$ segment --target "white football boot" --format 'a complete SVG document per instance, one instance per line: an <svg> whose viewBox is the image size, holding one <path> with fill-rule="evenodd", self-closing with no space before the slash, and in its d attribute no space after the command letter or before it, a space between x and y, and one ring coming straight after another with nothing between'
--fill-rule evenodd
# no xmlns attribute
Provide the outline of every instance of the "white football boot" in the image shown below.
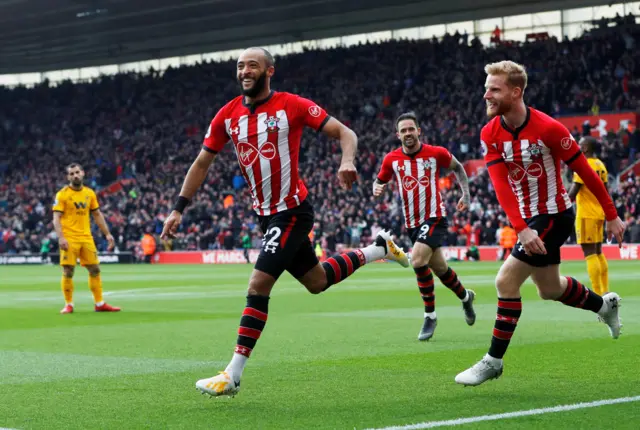
<svg viewBox="0 0 640 430"><path fill-rule="evenodd" d="M379 232L374 243L378 246L384 246L387 252L384 258L388 260L394 261L398 262L401 266L406 267L410 266L409 259L407 255L402 248L396 245L392 239L389 231L383 231L385 230Z"/></svg>
<svg viewBox="0 0 640 430"><path fill-rule="evenodd" d="M228 372L222 371L217 375L210 378L200 380L196 382L196 388L203 394L207 394L211 396L223 396L227 395L233 397L240 391L240 381L235 382Z"/></svg>
<svg viewBox="0 0 640 430"><path fill-rule="evenodd" d="M487 354L483 359L470 368L458 374L455 378L455 382L467 386L477 386L489 380L499 378L503 372L503 360L491 357Z"/></svg>
<svg viewBox="0 0 640 430"><path fill-rule="evenodd" d="M602 296L605 306L599 314L599 320L607 325L609 329L612 338L617 339L620 334L622 325L619 316L619 308L621 299L617 293L610 292Z"/></svg>

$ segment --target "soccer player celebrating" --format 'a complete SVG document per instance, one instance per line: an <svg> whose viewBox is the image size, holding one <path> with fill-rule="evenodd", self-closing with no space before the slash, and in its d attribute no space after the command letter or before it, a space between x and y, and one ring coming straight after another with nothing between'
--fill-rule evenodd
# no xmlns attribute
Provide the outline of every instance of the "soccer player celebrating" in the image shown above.
<svg viewBox="0 0 640 430"><path fill-rule="evenodd" d="M424 322L418 337L420 341L428 340L433 336L437 323L435 308L434 282L431 268L445 286L455 293L462 302L466 322L469 326L474 324L476 317L473 305L475 293L464 288L456 274L448 265L441 249L442 241L446 235L448 226L445 209L439 189L439 172L442 167L453 171L462 189L462 196L456 208L461 212L468 208L470 201L468 178L463 167L453 155L444 148L423 144L420 140L421 130L416 116L410 112L399 116L396 122L397 136L402 143L401 147L387 154L384 159L379 173L373 185L373 193L376 198L381 195L387 183L395 176L400 192L406 227L414 243L411 256L411 260L417 279L419 289L425 307Z"/></svg>
<svg viewBox="0 0 640 430"><path fill-rule="evenodd" d="M95 191L83 185L83 181L85 173L79 164L73 163L66 168L69 185L57 192L53 208L53 223L59 241L60 255L60 264L63 269L61 285L65 301L65 305L60 313L69 314L74 312L73 295L74 288L73 281L74 272L77 260L89 271L89 286L94 298L96 312L116 312L122 310L103 302L102 284L97 250L91 233L89 212L93 215L94 220L108 241L109 250L113 249L115 241L100 210Z"/></svg>
<svg viewBox="0 0 640 430"><path fill-rule="evenodd" d="M362 265L384 258L396 261L407 268L409 264L406 254L393 243L388 232L381 232L370 246L333 257L320 264L308 236L314 221L314 211L307 199L308 191L300 176L298 163L301 137L304 127L310 127L340 141L342 152L342 160L337 174L342 188L350 189L358 177L354 163L357 146L357 138L355 133L310 100L290 93L271 91L270 80L275 73L274 60L269 52L261 48L249 48L242 53L237 62L237 77L242 94L223 106L214 117L205 136L203 147L187 174L175 207L165 222L162 238L175 235L181 220L182 213L205 178L208 169L217 154L229 139L233 143L240 167L252 194L254 208L264 235L262 247L249 282L247 303L241 318L235 352L225 371L216 376L197 381L196 389L213 396L234 395L239 391L241 377L246 363L266 324L270 294L275 282L285 270L290 273L314 295L347 278Z"/></svg>
<svg viewBox="0 0 640 430"><path fill-rule="evenodd" d="M560 160L580 175L585 184L601 204L608 221L607 232L622 242L625 226L617 215L614 205L602 181L592 169L568 130L560 123L541 112L525 105L523 97L528 77L523 66L510 61L504 61L485 66L487 76L484 95L488 115L491 119L481 132L481 144L488 170L499 201L518 235L518 242L497 275L498 307L491 345L485 357L475 365L456 376L455 382L465 385L478 385L503 373L503 358L520 317L522 309L520 287L530 276L542 299L558 301L569 306L596 312L608 327L614 340L620 333L620 323L618 315L619 296L611 292L602 297L588 289L574 278L559 276L560 248L570 235L575 218L569 197L562 183L560 172Z"/></svg>
<svg viewBox="0 0 640 430"><path fill-rule="evenodd" d="M587 268L593 290L600 295L604 295L609 291L608 284L608 263L602 252L603 230L605 218L605 214L597 198L587 187L583 187L584 182L578 174L574 172L573 179L574 183L569 191L570 198L576 202L577 212L575 226L577 243L581 245L587 264ZM590 136L582 138L579 143L580 149L587 159L590 166L605 184L608 182L608 172L603 162L595 157L595 151L596 139Z"/></svg>

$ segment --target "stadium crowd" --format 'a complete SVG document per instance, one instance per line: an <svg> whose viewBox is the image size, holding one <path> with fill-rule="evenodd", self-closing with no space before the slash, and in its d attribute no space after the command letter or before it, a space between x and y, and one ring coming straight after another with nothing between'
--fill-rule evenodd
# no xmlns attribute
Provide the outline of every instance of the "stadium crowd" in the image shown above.
<svg viewBox="0 0 640 430"><path fill-rule="evenodd" d="M409 244L403 225L396 187L390 187L382 199L374 200L369 189L384 154L399 145L394 133L394 117L408 109L418 114L425 142L446 147L461 161L479 158L479 132L486 119L483 98L484 64L508 58L528 66L530 81L525 98L530 105L554 115L640 110L640 26L628 23L614 28L596 29L575 40L546 39L524 44L504 42L490 48L457 33L439 40L397 41L326 50L313 50L278 58L273 84L276 90L290 91L312 99L350 127L359 135L359 184L348 193L339 189L335 176L340 157L339 143L309 131L304 135L300 166L316 212L315 238L330 252L339 244L355 246L366 242L382 228L391 228L405 247ZM99 191L100 203L120 251L135 251L144 232L159 236L164 218L170 212L187 169L200 149L205 128L219 107L238 94L233 60L157 71L106 76L86 84L66 82L54 87L45 83L34 88L0 88L0 253L40 252L41 248L55 249L56 240L51 221L51 207L56 191L66 184L64 167L74 160L85 167L87 185ZM250 234L255 248L262 241L247 189L230 144L217 159L195 200L186 212L178 239L157 243L160 249L230 249L239 246L242 235ZM443 191L449 215L453 214L448 241L449 245L494 244L505 219L484 172L471 179L472 206L468 214L455 214L455 204L459 197L455 182ZM612 130L602 140L600 155L613 177L640 152L640 131ZM631 223L628 240L640 242L640 178L633 177L611 189L621 217ZM107 245L97 233L99 250ZM589 131L573 129L576 138Z"/></svg>

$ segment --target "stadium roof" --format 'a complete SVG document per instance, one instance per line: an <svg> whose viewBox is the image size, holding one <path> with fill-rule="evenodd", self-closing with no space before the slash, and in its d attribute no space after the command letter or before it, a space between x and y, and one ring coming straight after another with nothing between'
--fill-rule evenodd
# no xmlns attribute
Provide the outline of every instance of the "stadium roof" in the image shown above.
<svg viewBox="0 0 640 430"><path fill-rule="evenodd" d="M240 48L256 44L263 45L308 40L341 35L519 14L602 4L604 0L566 0L562 2L525 0L515 3L510 0L377 0L189 0L182 1L159 0L0 0L0 73L33 72L119 63Z"/></svg>

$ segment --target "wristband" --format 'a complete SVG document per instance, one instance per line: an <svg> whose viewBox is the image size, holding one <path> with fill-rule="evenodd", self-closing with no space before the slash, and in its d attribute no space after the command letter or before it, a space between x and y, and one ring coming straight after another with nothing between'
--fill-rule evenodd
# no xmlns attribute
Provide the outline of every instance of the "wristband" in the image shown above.
<svg viewBox="0 0 640 430"><path fill-rule="evenodd" d="M186 197L180 196L179 196L177 201L174 206L174 210L182 214L183 212L190 202Z"/></svg>

